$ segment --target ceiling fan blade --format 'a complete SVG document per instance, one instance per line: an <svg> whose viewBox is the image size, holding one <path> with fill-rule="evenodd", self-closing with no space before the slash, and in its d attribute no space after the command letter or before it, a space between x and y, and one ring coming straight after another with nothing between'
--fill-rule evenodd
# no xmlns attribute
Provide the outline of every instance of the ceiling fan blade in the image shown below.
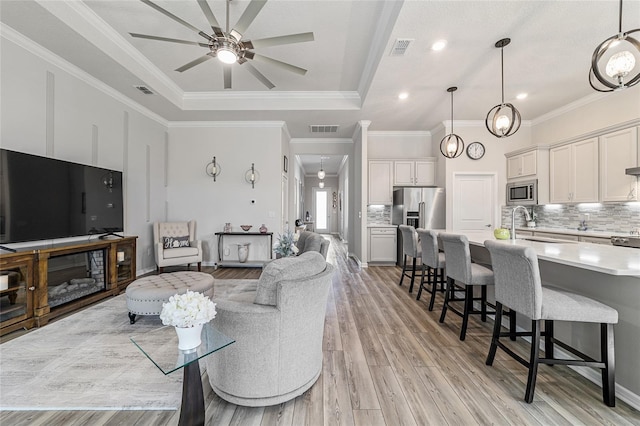
<svg viewBox="0 0 640 426"><path fill-rule="evenodd" d="M192 61L176 69L175 71L182 72L183 72L212 58L213 57L207 54Z"/></svg>
<svg viewBox="0 0 640 426"><path fill-rule="evenodd" d="M253 52L251 51L252 55L244 55L248 59L252 59L267 63L269 63L292 72L302 75L306 74L307 70L275 59Z"/></svg>
<svg viewBox="0 0 640 426"><path fill-rule="evenodd" d="M314 41L314 36L313 32L306 32L308 33L303 33L280 36L260 39L243 41L243 44L250 49L255 48L261 48L280 45ZM250 43L252 47L246 46Z"/></svg>
<svg viewBox="0 0 640 426"><path fill-rule="evenodd" d="M210 36L194 26L175 15L161 7L152 2L148 0L140 0L140 1L167 16L175 21L192 30L209 40L211 40Z"/></svg>
<svg viewBox="0 0 640 426"><path fill-rule="evenodd" d="M229 34L236 38L239 41L242 37L242 36L264 6L267 0L251 0L250 4L247 7L243 13L233 29Z"/></svg>
<svg viewBox="0 0 640 426"><path fill-rule="evenodd" d="M212 29L217 36L223 36L222 30L216 18L206 0L197 0L198 3Z"/></svg>
<svg viewBox="0 0 640 426"><path fill-rule="evenodd" d="M223 65L224 90L225 89L231 89L232 87L232 69L231 65Z"/></svg>
<svg viewBox="0 0 640 426"><path fill-rule="evenodd" d="M275 87L275 85L269 80L259 71L249 63L246 63L242 65L247 68L249 72L261 82L269 89L271 89Z"/></svg>
<svg viewBox="0 0 640 426"><path fill-rule="evenodd" d="M154 40L184 44L191 45L195 45L203 47L209 47L209 43L203 43L177 39L163 37L141 34L133 33L129 33L132 37L145 39Z"/></svg>

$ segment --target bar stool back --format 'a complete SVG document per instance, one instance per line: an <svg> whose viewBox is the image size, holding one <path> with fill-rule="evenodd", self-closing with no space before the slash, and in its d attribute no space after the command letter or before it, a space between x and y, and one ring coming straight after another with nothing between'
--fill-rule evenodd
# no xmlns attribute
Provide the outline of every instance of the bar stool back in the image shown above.
<svg viewBox="0 0 640 426"><path fill-rule="evenodd" d="M492 240L488 240L483 243L490 253L495 277L496 317L492 340L486 364L492 365L498 346L529 370L524 400L528 403L532 402L535 388L538 364L555 364L587 366L602 369L603 399L606 405L615 407L614 350L613 324L618 323L618 312L614 309L590 298L541 285L537 254L532 248L501 243ZM566 321L600 323L601 361L597 361L553 337L553 320ZM506 305L531 319L531 332L518 332L517 336L531 336L530 356L528 361L518 355L499 340L507 333L501 333L499 325L502 305ZM554 359L554 348L556 344L582 359ZM541 334L545 337L545 358L540 358L539 351ZM541 332L541 320L545 320L545 331Z"/></svg>
<svg viewBox="0 0 640 426"><path fill-rule="evenodd" d="M437 237L437 233L431 230L419 228L416 231L419 237L422 254L422 275L419 289L416 300L420 299L422 291L424 290L431 294L428 310L432 312L437 290L444 292L444 286L445 278L444 274L445 262L445 254L439 251ZM427 285L425 285L425 275L427 278ZM440 284L440 290L437 289L438 284Z"/></svg>
<svg viewBox="0 0 640 426"><path fill-rule="evenodd" d="M403 267L399 285L401 286L405 276L410 277L411 281L409 290L410 294L412 292L416 275L416 267L417 259L421 257L421 249L418 240L418 234L413 226L403 225L398 225L401 232L403 251ZM407 267L407 257L412 257L412 266ZM411 271L410 275L408 271Z"/></svg>

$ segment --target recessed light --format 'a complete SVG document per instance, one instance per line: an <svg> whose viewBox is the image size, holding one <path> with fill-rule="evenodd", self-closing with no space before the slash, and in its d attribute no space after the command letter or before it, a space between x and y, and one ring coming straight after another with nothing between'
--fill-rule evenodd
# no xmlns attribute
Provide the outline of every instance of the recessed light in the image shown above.
<svg viewBox="0 0 640 426"><path fill-rule="evenodd" d="M446 44L447 44L446 40L437 40L431 47L431 49L435 51L439 51L445 48Z"/></svg>
<svg viewBox="0 0 640 426"><path fill-rule="evenodd" d="M521 93L516 96L517 99L522 100L526 98L527 98L528 94L526 93Z"/></svg>
<svg viewBox="0 0 640 426"><path fill-rule="evenodd" d="M408 98L409 94L407 92L403 92L398 95L399 100L400 99L403 100Z"/></svg>

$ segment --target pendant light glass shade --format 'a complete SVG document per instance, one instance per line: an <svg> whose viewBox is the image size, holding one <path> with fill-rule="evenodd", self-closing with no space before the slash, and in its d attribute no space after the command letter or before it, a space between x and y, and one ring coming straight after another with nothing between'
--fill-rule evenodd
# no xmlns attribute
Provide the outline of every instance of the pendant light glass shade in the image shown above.
<svg viewBox="0 0 640 426"><path fill-rule="evenodd" d="M518 131L521 124L521 116L519 112L513 104L504 102L504 67L503 48L510 43L510 38L504 38L495 43L495 47L501 49L501 103L493 107L488 113L485 122L486 127L490 133L499 138L508 137L514 134Z"/></svg>
<svg viewBox="0 0 640 426"><path fill-rule="evenodd" d="M455 158L459 156L463 153L464 149L464 142L462 138L453 132L453 92L457 90L457 87L451 87L447 89L447 92L451 93L451 133L446 135L440 142L440 150L442 155L447 158Z"/></svg>
<svg viewBox="0 0 640 426"><path fill-rule="evenodd" d="M324 179L326 175L325 171L323 170L322 161L322 157L321 159L321 163L320 170L319 170L317 175L320 180Z"/></svg>
<svg viewBox="0 0 640 426"><path fill-rule="evenodd" d="M594 90L601 92L609 92L635 86L640 80L640 43L637 38L631 37L632 33L640 32L640 28L622 33L622 0L620 0L619 17L619 30L617 34L607 39L597 46L592 56L591 68L589 74L589 83Z"/></svg>
<svg viewBox="0 0 640 426"><path fill-rule="evenodd" d="M321 180L319 183L319 188L324 188L325 186L325 182Z"/></svg>

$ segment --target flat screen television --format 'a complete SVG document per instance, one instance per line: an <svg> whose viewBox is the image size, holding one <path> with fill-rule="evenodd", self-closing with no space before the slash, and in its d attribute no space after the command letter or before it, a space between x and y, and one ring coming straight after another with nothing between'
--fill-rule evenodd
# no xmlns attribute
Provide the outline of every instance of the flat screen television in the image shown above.
<svg viewBox="0 0 640 426"><path fill-rule="evenodd" d="M123 231L123 203L122 172L8 150L0 149L0 244L60 238L94 234L104 234Z"/></svg>

